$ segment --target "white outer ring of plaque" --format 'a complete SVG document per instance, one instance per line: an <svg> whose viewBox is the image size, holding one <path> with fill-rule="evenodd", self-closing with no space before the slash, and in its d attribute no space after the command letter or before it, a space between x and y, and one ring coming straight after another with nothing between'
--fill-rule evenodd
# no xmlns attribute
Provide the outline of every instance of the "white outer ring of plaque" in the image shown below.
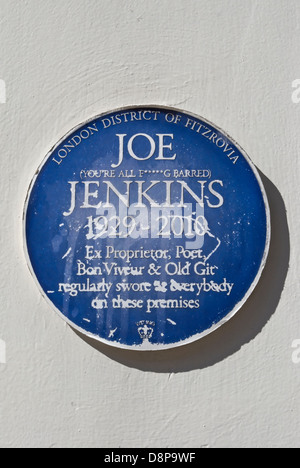
<svg viewBox="0 0 300 468"><path fill-rule="evenodd" d="M73 128L68 132L51 148L38 168L29 186L27 193L23 211L23 246L28 268L36 283L41 294L49 305L70 327L86 336L111 347L130 350L145 351L159 351L178 347L192 343L210 334L219 328L231 319L241 308L245 304L257 285L260 279L266 264L269 252L271 239L271 220L269 204L265 189L257 169L248 155L238 143L222 129L208 120L198 115L188 111L177 108L167 106L150 104L152 105L135 105L122 107L102 113L86 120ZM38 280L33 269L27 248L26 229L26 218L28 205L32 190L37 178L43 167L58 146L77 130L93 121L114 113L122 111L127 111L131 109L146 109L160 109L166 111L181 113L198 119L216 129L233 143L248 163L255 176L261 191L263 197L267 223L266 230L266 242L264 252L261 263L256 276L243 298L222 320L203 332L191 336L184 340L169 344L153 344L149 342L131 346L116 342L107 340L95 335L76 325L62 314L60 310L55 306L45 293Z"/></svg>

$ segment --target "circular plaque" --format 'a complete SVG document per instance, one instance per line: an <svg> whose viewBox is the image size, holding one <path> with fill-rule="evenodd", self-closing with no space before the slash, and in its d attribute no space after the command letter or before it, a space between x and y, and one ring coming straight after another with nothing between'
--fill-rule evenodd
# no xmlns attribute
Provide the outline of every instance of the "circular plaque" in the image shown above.
<svg viewBox="0 0 300 468"><path fill-rule="evenodd" d="M266 194L256 169L244 151L223 131L204 119L180 110L156 106L122 108L96 117L72 130L50 151L33 179L26 202L24 218L26 253L30 269L47 301L71 326L89 336L116 347L140 350L157 350L186 344L207 335L233 316L248 298L258 281L266 261L270 236L269 211Z"/></svg>

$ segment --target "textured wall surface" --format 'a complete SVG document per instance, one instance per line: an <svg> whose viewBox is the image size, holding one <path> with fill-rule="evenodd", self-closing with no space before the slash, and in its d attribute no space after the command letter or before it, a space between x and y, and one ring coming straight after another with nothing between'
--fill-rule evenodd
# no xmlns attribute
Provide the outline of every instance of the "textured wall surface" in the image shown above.
<svg viewBox="0 0 300 468"><path fill-rule="evenodd" d="M300 394L300 368L291 345L300 338L299 281L299 194L300 103L292 99L292 82L300 77L299 47L300 33L300 0L119 0L0 0L0 77L1 81L0 120L1 229L0 234L0 331L2 358L0 365L0 447L294 447L299 445ZM115 349L83 339L61 320L45 303L29 273L23 253L22 214L27 190L34 173L48 151L67 131L87 118L105 111L133 104L156 104L175 106L205 117L229 133L244 148L260 171L269 197L273 232L269 259L261 281L247 303L235 317L216 332L200 341L178 349L152 353L139 353Z"/></svg>

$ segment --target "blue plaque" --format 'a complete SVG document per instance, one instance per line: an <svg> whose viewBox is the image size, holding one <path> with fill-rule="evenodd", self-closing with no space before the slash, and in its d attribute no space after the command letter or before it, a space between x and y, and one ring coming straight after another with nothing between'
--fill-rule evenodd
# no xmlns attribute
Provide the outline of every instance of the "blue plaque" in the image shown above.
<svg viewBox="0 0 300 468"><path fill-rule="evenodd" d="M24 224L27 257L30 269L47 301L72 327L89 336L116 347L140 350L159 350L189 343L210 333L234 315L245 302L258 282L268 254L270 234L269 210L265 191L256 169L244 151L223 131L204 119L176 109L157 106L125 108L98 116L72 130L50 151L33 179L25 205Z"/></svg>

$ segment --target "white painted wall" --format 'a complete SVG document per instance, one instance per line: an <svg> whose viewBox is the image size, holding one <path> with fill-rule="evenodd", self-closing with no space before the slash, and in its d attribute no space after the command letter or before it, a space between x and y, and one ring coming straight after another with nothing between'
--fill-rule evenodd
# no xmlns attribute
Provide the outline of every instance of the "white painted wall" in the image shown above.
<svg viewBox="0 0 300 468"><path fill-rule="evenodd" d="M299 447L300 394L300 365L292 362L292 342L300 338L299 281L299 183L300 105L292 102L292 82L300 76L299 48L300 32L300 0L55 0L0 0L0 77L6 84L6 103L0 102L0 175L1 179L0 282L0 340L0 447L7 447L234 447ZM52 311L41 297L28 271L22 250L22 211L27 189L36 169L51 146L72 127L96 114L130 104L157 104L175 106L205 117L228 132L248 153L263 175L271 206L273 234L270 256L263 278L248 302L234 319L206 339L183 348L150 354L111 349L103 345L93 346L75 333Z"/></svg>

